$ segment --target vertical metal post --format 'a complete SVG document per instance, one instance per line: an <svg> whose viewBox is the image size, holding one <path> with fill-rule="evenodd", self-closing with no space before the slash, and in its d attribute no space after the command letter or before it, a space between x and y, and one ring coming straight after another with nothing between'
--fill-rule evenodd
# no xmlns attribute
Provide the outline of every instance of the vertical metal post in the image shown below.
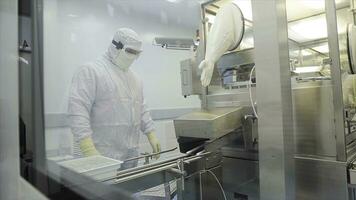
<svg viewBox="0 0 356 200"><path fill-rule="evenodd" d="M166 200L170 200L171 198L170 182L169 181L167 178L167 173L168 172L164 173L164 187L165 195L164 199Z"/></svg>
<svg viewBox="0 0 356 200"><path fill-rule="evenodd" d="M43 0L32 0L32 40L33 44L32 51L32 83L31 85L33 94L32 95L32 126L33 130L31 131L34 144L33 154L34 180L34 184L41 192L46 194L49 192L48 189L47 168L46 163L45 140L44 117L44 109L43 78Z"/></svg>
<svg viewBox="0 0 356 200"><path fill-rule="evenodd" d="M8 0L0 0L0 199L20 199L19 180L19 144L18 129L19 125L18 116L19 111L18 108L18 42L18 1Z"/></svg>
<svg viewBox="0 0 356 200"><path fill-rule="evenodd" d="M180 178L177 178L176 183L177 190L176 188L177 194L177 200L183 200L183 192L182 181L184 181Z"/></svg>
<svg viewBox="0 0 356 200"><path fill-rule="evenodd" d="M208 87L202 87L201 102L201 108L203 109L207 109L208 107L207 94L208 96Z"/></svg>
<svg viewBox="0 0 356 200"><path fill-rule="evenodd" d="M337 27L336 8L334 0L325 0L326 17L327 23L328 39L329 51L329 55L331 59L331 75L333 86L333 95L334 113L335 131L336 139L336 143L337 161L346 161L347 157L346 152L345 140L344 123L344 112L343 97L342 86L340 62L340 57L338 35Z"/></svg>
<svg viewBox="0 0 356 200"><path fill-rule="evenodd" d="M293 131L292 108L291 83L290 77L287 28L286 4L285 0L268 0L264 1L258 0L253 0L252 5L254 29L254 47L256 70L258 114L259 116L258 122L259 144L259 166L260 188L260 198L270 200L287 200L295 198L294 185L294 142Z"/></svg>
<svg viewBox="0 0 356 200"><path fill-rule="evenodd" d="M206 47L206 42L207 34L208 30L206 21L205 20L205 6L212 1L210 1L201 5L201 19L204 20L200 23L202 23L202 33L199 34L201 34L200 41L202 46L203 52L202 59L206 58L205 57ZM203 94L200 95L201 101L201 108L203 109L207 109L208 105L207 99L208 91L208 87L203 87L202 85L201 89L201 93ZM199 61L200 63L200 60Z"/></svg>
<svg viewBox="0 0 356 200"><path fill-rule="evenodd" d="M350 0L350 9L352 13L353 19L353 24L356 25L356 0Z"/></svg>

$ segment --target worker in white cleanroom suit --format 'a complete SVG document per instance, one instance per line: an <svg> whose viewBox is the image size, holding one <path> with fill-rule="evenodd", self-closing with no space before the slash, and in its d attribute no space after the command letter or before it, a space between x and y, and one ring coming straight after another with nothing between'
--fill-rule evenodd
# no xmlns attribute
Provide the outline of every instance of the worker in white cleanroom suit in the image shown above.
<svg viewBox="0 0 356 200"><path fill-rule="evenodd" d="M137 76L129 69L131 65L140 55L142 46L142 42L137 33L130 29L126 28L121 28L115 34L107 52L94 62L85 65L74 75L70 92L68 109L70 122L70 127L76 141L79 145L81 151L84 156L101 155L122 161L133 157L138 156L138 147L140 134L146 135L153 149L154 153L160 152L160 144L154 132L154 125L145 103L143 92L142 84ZM123 163L122 169L133 167L137 165L137 161Z"/></svg>

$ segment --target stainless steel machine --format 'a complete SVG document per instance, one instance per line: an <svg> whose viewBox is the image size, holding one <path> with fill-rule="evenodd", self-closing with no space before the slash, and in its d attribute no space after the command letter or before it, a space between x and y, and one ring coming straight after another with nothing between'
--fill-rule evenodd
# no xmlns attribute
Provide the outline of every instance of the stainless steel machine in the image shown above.
<svg viewBox="0 0 356 200"><path fill-rule="evenodd" d="M345 65L345 52L341 50L330 50L329 55L317 51L313 48L316 44L327 43L331 46L341 36L331 29L336 29L336 6L331 2L326 2L326 20L333 25L328 26L329 38L302 44L289 39L290 76L291 92L291 106L290 110L293 120L288 125L293 134L292 140L294 144L293 152L294 168L290 177L294 177L294 183L284 183L289 187L294 188L295 199L355 199L354 189L356 181L355 158L355 109L342 105L340 70L332 69L331 75L322 75L321 70L328 66L340 69L341 64ZM219 8L228 1L211 1L203 5L202 12L202 21L206 21L201 28L201 43L198 48L195 59L189 59L181 62L182 95L186 97L193 95L199 95L202 103L201 111L188 114L179 118L174 121L178 142L183 153L193 147L201 145L212 139L218 138L222 139L230 135L241 135L217 148L221 161L221 181L229 199L272 199L267 197L263 197L260 188L265 189L266 185L260 186L260 171L272 170L267 166L261 166L259 151L259 134L264 134L258 126L259 121L253 111L254 103L256 83L262 84L251 70L255 65L255 51L247 45L241 45L238 49L225 53L216 65L211 85L205 89L200 86L200 72L197 67L202 58L205 47L205 41L210 26L208 16L213 16ZM251 40L253 36L253 22L245 19L245 35L243 41ZM308 55L295 54L295 49L314 52ZM216 110L227 110L221 116L216 117ZM234 118L229 117L230 113L238 111ZM340 55L341 60L335 58ZM233 123L235 130L231 129Z"/></svg>
<svg viewBox="0 0 356 200"><path fill-rule="evenodd" d="M177 189L178 199L225 199L249 200L254 199L353 199L356 173L354 169L355 141L355 128L353 120L354 109L343 107L340 74L340 56L343 52L331 47L337 45L338 36L336 30L336 6L331 2L325 2L329 39L302 44L287 38L282 44L290 49L279 48L278 59L289 53L289 64L278 72L285 82L271 79L275 72L261 69L261 52L255 49L260 47L258 41L251 45L251 40L263 38L263 30L258 18L253 21L245 19L245 30L241 45L233 51L226 52L216 64L210 87L202 87L200 83L200 71L198 66L204 55L208 31L212 23L209 19L213 18L219 8L229 1L222 0L204 2L201 11L202 22L199 32L199 43L193 57L181 62L182 95L188 98L192 95L199 95L201 102L201 109L182 116L174 120L176 134L182 156L163 163L148 165L141 168L120 172L115 183L130 190L139 191L161 183L177 180ZM330 44L330 54L320 53L312 48L317 42ZM264 91L264 83L267 88L284 89L281 94ZM320 71L325 67L332 65L330 75L322 75ZM282 95L277 105L267 95ZM255 2L251 1L255 11L264 8ZM313 52L309 55L301 55L302 50ZM274 6L272 2L267 2L265 6ZM252 73L255 64L257 73ZM261 116L257 119L256 110ZM218 187L220 182L223 190ZM321 67L308 67L317 65ZM282 13L277 13L286 18ZM268 77L263 73L269 73ZM290 91L288 98L288 86ZM296 49L300 52L295 54Z"/></svg>

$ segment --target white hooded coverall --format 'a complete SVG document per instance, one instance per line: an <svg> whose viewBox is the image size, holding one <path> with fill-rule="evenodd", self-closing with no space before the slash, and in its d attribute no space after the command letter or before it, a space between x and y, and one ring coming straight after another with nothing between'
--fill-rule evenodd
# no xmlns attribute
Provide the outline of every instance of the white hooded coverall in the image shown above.
<svg viewBox="0 0 356 200"><path fill-rule="evenodd" d="M130 70L122 70L113 63L108 53L107 53L93 63L85 65L77 72L73 78L69 99L69 113L71 130L75 137L76 141L80 141L86 137L91 136L97 149L102 155L115 159L124 160L138 155L138 146L141 133L148 134L154 130L152 119L147 109L143 95L142 84L134 73ZM138 163L134 161L126 164L125 168L134 167Z"/></svg>

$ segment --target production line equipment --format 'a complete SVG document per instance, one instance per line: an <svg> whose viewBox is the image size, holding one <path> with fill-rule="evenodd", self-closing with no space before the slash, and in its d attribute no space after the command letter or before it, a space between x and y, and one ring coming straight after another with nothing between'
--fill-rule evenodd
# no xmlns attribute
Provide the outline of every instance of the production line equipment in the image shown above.
<svg viewBox="0 0 356 200"><path fill-rule="evenodd" d="M253 40L254 35L253 22L243 17L243 23L233 17L240 16L238 8L233 11L235 15L229 16L225 9L228 4L231 8L236 6L233 1L217 0L208 2L202 5L199 45L191 58L181 62L181 70L182 96L187 97L194 95L198 95L201 101L201 109L182 116L174 121L177 139L183 153L194 147L198 147L211 141L221 141L214 151L206 150L215 153L217 161L213 167L218 175L228 199L260 199L260 189L258 135L263 133L258 133L258 102L256 102L256 84L264 84L257 81L255 74L255 60ZM292 104L293 124L292 122L294 145L295 179L294 184L296 199L355 199L356 171L356 126L355 107L346 104L342 107L336 103L338 98L343 100L342 96L336 96L338 88L334 79L348 75L352 77L355 72L355 22L348 24L345 39L329 30L327 39L309 42L310 46L288 39L289 50ZM340 38L346 44L345 51L336 51L336 54L326 54L315 51L314 45L328 45L329 40L334 41ZM329 26L335 28L336 21L332 21L329 15L337 11L328 9L325 13ZM229 24L229 20L218 21L225 17L232 19L233 23ZM306 50L314 53L304 55L300 53ZM347 81L341 80L342 84L340 88L345 87ZM343 112L343 117L337 114L340 108ZM226 11L222 17L218 12L222 10ZM342 72L337 72L334 67L340 67ZM212 65L214 70L209 71L210 66L205 63ZM341 59L339 65L335 64L337 59ZM325 74L325 69L332 69ZM338 127L338 120L343 124ZM230 34L226 32L232 27ZM293 54L297 49L298 55Z"/></svg>
<svg viewBox="0 0 356 200"><path fill-rule="evenodd" d="M141 167L120 171L113 183L122 188L135 192L150 188L163 183L168 183L175 180L177 188L175 193L179 199L241 199L258 199L258 180L257 121L254 110L251 105L254 91L255 79L254 75L251 71L254 65L251 48L237 54L235 52L239 47L244 36L246 24L241 9L235 4L230 2L221 6L215 17L215 23L211 24L205 17L206 7L212 4L202 4L202 23L199 31L201 40L193 52L193 59L188 59L181 62L181 70L182 90L184 96L199 95L202 103L200 108L174 119L174 126L177 139L182 155L157 163L148 164ZM208 88L201 85L211 83ZM214 70L216 62L219 70ZM205 79L200 78L203 72ZM205 36L209 34L209 39Z"/></svg>

